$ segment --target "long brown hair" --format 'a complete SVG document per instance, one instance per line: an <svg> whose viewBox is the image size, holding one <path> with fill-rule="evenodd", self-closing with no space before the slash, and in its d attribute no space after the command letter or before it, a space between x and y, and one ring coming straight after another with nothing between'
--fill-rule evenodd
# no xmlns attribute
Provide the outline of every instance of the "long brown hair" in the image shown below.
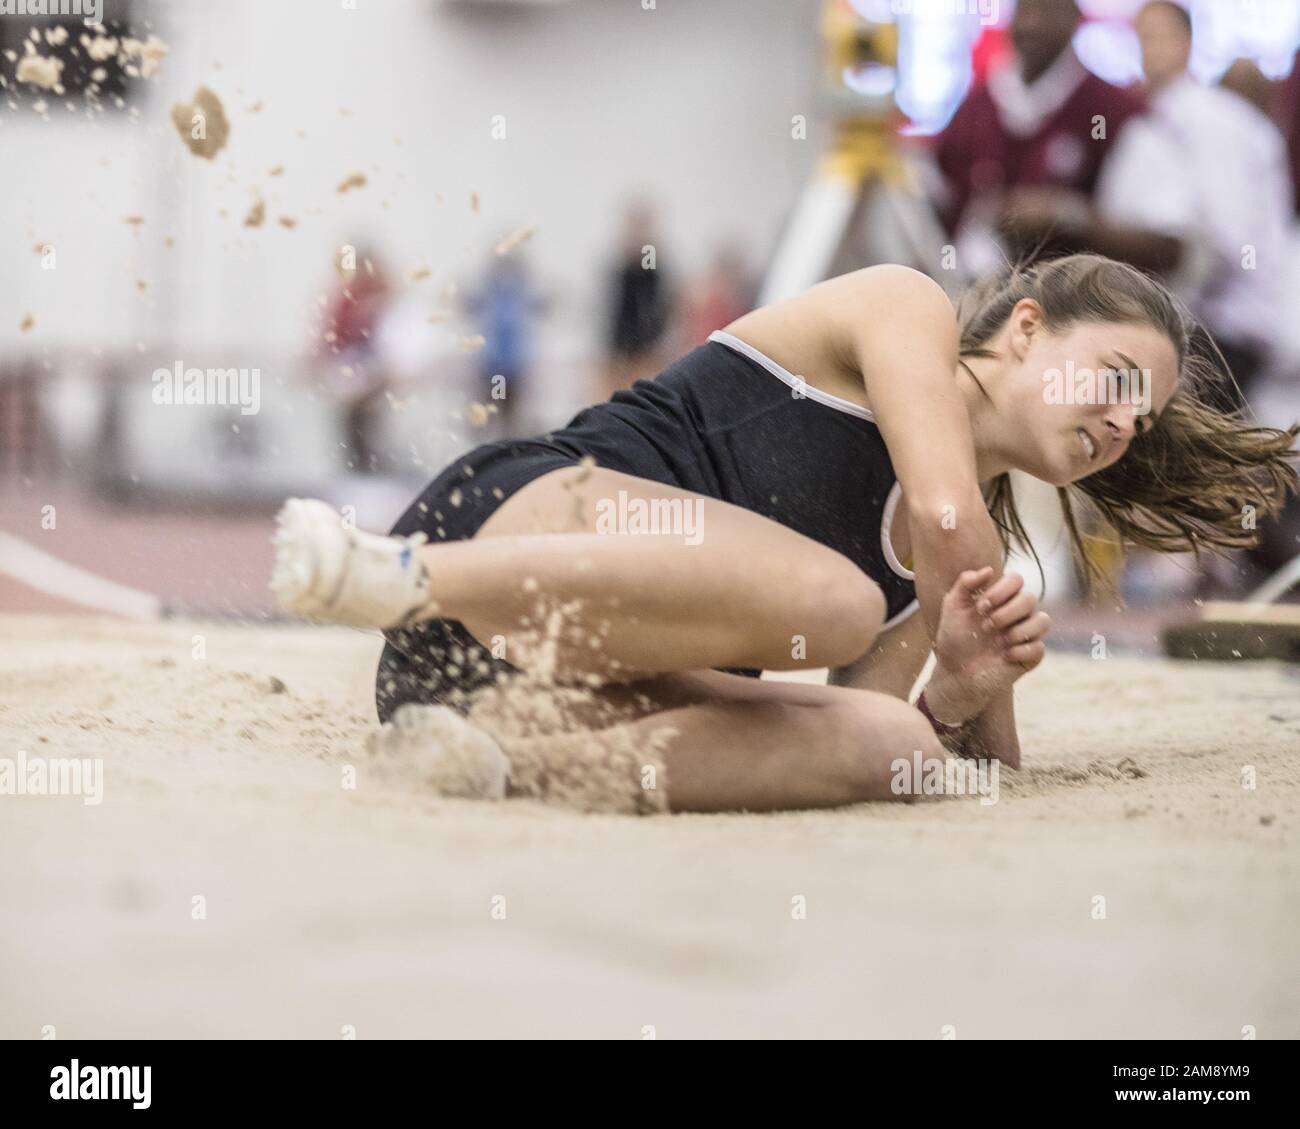
<svg viewBox="0 0 1300 1129"><path fill-rule="evenodd" d="M1083 583L1107 580L1085 549L1076 516L1076 503L1085 507L1112 528L1122 545L1135 545L1165 553L1243 548L1256 544L1257 534L1247 515L1260 520L1277 513L1297 486L1294 443L1300 423L1283 430L1259 425L1215 407L1211 390L1235 383L1228 364L1210 336L1162 283L1127 265L1094 254L1075 254L1026 266L1012 266L969 289L958 306L961 357L997 357L988 345L1021 299L1033 299L1041 306L1048 331L1059 332L1076 323L1113 322L1150 325L1167 336L1177 352L1178 384L1164 411L1149 430L1135 437L1119 461L1057 492ZM1036 556L1016 509L1009 475L1003 473L991 482L985 497L1006 551L1015 545Z"/></svg>

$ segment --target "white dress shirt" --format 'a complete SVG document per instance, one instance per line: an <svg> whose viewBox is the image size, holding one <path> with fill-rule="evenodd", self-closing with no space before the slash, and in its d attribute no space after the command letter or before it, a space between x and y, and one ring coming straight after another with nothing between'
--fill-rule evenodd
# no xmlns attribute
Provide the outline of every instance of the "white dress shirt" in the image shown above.
<svg viewBox="0 0 1300 1129"><path fill-rule="evenodd" d="M1182 299L1215 335L1233 343L1269 350L1277 338L1279 320L1285 316L1284 283L1288 260L1292 192L1285 144L1275 125L1241 96L1221 88L1204 86L1185 74L1165 85L1151 99L1149 115L1129 122L1102 170L1095 203L1107 220L1176 236L1186 244L1184 260L1171 282Z"/></svg>

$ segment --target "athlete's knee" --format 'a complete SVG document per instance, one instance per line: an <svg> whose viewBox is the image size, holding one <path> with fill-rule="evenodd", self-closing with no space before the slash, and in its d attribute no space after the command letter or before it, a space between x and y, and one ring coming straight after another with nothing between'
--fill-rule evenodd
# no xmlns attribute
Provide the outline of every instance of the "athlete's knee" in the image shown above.
<svg viewBox="0 0 1300 1129"><path fill-rule="evenodd" d="M865 653L877 636L885 619L886 605L884 594L875 582L846 558L834 554L819 564L813 576L805 582L806 614L809 624L808 639L808 656L815 664L835 667L849 664Z"/></svg>
<svg viewBox="0 0 1300 1129"><path fill-rule="evenodd" d="M894 733L890 742L897 751L891 760L891 797L906 802L913 802L923 794L921 785L935 773L943 774L947 753L928 720L915 708L897 699L903 709L893 721Z"/></svg>
<svg viewBox="0 0 1300 1129"><path fill-rule="evenodd" d="M928 721L915 709L899 698L863 691L829 708L838 712L837 724L841 734L842 764L846 782L855 802L871 800L914 800L919 793L918 783L938 764L941 770L945 752Z"/></svg>
<svg viewBox="0 0 1300 1129"><path fill-rule="evenodd" d="M942 772L946 753L928 720L916 709L900 699L890 697L879 721L881 747L886 750L889 775L889 799L913 802L922 794L922 784L934 772Z"/></svg>

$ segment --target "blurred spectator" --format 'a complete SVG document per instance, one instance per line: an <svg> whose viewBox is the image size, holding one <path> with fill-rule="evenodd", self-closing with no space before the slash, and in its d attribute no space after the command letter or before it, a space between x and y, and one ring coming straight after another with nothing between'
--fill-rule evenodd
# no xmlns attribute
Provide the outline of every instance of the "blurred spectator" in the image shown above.
<svg viewBox="0 0 1300 1129"><path fill-rule="evenodd" d="M341 401L344 411L345 438L350 468L365 475L382 469L378 437L383 424L379 412L390 383L376 345L378 328L390 302L391 292L384 267L374 254L348 246L338 264L340 279L327 304L322 343L316 354L328 356L325 385Z"/></svg>
<svg viewBox="0 0 1300 1129"><path fill-rule="evenodd" d="M1186 71L1192 45L1191 22L1186 10L1169 0L1153 0L1138 13L1137 23L1152 112L1127 130L1102 177L1098 195L1099 217L1088 242L1099 250L1097 234L1128 226L1158 233L1174 246L1168 280L1216 338L1242 390L1247 390L1262 369L1283 315L1284 269L1292 202L1284 143L1274 124L1252 104L1230 90L1198 84ZM1234 389L1220 389L1223 407L1241 406Z"/></svg>
<svg viewBox="0 0 1300 1129"><path fill-rule="evenodd" d="M45 371L35 358L29 360L9 359L0 364L0 481L8 476L18 478L40 472L51 473L57 471L59 464L54 436L45 413L41 392L48 383Z"/></svg>
<svg viewBox="0 0 1300 1129"><path fill-rule="evenodd" d="M533 363L533 318L545 311L545 301L534 291L523 250L516 250L507 256L493 255L481 290L467 296L466 305L469 313L476 319L485 344L478 357L480 378L479 397L484 405L495 408L493 431L504 439L518 435L521 394Z"/></svg>
<svg viewBox="0 0 1300 1129"><path fill-rule="evenodd" d="M746 269L742 255L738 249L730 246L718 247L711 264L704 274L690 289L683 303L682 320L682 352L704 343L711 332L722 328L750 311L755 300L755 286Z"/></svg>
<svg viewBox="0 0 1300 1129"><path fill-rule="evenodd" d="M1139 11L1136 21L1150 97L1150 115L1132 125L1120 142L1099 184L1097 231L1131 225L1157 232L1173 242L1176 252L1168 281L1210 332L1236 380L1211 391L1224 410L1243 409L1267 363L1284 316L1292 195L1285 145L1277 128L1256 103L1264 88L1241 66L1222 88L1198 84L1187 72L1192 44L1192 22L1185 8L1169 0L1152 0ZM1209 558L1201 561L1198 596L1238 595L1254 583L1249 573L1271 573L1295 552L1294 530L1297 514L1294 502L1278 521L1261 526L1261 546L1232 564ZM1251 101L1228 86L1254 91Z"/></svg>
<svg viewBox="0 0 1300 1129"><path fill-rule="evenodd" d="M1127 123L1142 110L1136 96L1108 84L1085 69L1070 45L1082 18L1074 0L1018 0L1010 26L1015 55L971 91L938 141L937 162L949 189L940 210L948 230L955 235L963 270L977 274L1000 264L1006 253L1014 258L1068 247L1054 244L1064 217L1074 214L1091 198L1104 160Z"/></svg>
<svg viewBox="0 0 1300 1129"><path fill-rule="evenodd" d="M627 387L637 379L650 378L658 373L666 361L663 346L671 315L671 299L658 258L659 249L653 214L648 205L639 202L631 205L625 214L618 258L611 281L611 301L607 334L606 394Z"/></svg>

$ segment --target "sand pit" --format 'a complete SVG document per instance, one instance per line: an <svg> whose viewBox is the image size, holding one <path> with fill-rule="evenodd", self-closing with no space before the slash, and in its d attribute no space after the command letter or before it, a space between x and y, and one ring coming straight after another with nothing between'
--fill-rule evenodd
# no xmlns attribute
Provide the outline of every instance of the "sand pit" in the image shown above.
<svg viewBox="0 0 1300 1129"><path fill-rule="evenodd" d="M1219 665L1053 655L1019 693L1027 769L1003 776L999 803L955 800L776 816L585 817L523 801L492 805L417 795L367 773L362 748L371 721L370 680L378 639L347 631L9 616L0 620L0 756L103 757L104 802L90 807L79 797L0 796L0 1037L35 1038L52 1025L60 1038L171 1036L435 1036L895 1036L924 1038L1022 1036L1227 1038L1299 1037L1300 867L1300 671L1279 665ZM1257 788L1242 788L1243 766L1254 766ZM341 787L348 765L357 768L356 789Z"/></svg>

